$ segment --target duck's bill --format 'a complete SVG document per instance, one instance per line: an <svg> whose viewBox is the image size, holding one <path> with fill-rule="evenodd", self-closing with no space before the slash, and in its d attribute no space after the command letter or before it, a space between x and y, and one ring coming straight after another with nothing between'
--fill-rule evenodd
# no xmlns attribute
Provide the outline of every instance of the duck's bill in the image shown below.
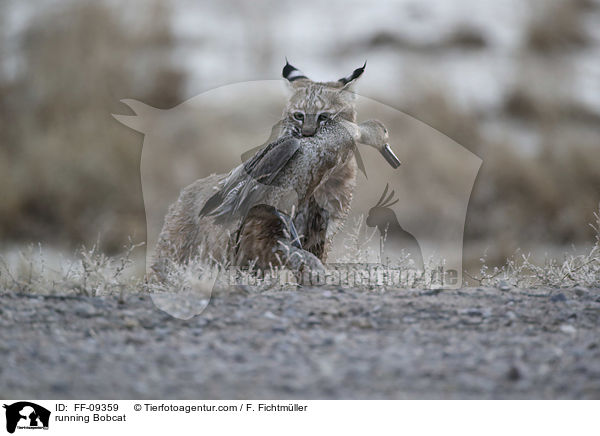
<svg viewBox="0 0 600 436"><path fill-rule="evenodd" d="M401 162L395 154L389 145L390 144L385 144L385 146L379 150L389 164L395 169L398 168L401 164Z"/></svg>

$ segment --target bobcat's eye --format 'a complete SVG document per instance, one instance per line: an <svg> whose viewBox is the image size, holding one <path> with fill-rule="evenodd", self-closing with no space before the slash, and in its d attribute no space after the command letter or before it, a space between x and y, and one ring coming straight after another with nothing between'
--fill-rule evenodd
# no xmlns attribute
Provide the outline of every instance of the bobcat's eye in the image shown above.
<svg viewBox="0 0 600 436"><path fill-rule="evenodd" d="M331 117L332 116L328 113L320 113L318 117L318 121L321 123L325 121Z"/></svg>
<svg viewBox="0 0 600 436"><path fill-rule="evenodd" d="M301 112L295 112L293 115L293 117L297 120L302 121L304 118L304 114Z"/></svg>

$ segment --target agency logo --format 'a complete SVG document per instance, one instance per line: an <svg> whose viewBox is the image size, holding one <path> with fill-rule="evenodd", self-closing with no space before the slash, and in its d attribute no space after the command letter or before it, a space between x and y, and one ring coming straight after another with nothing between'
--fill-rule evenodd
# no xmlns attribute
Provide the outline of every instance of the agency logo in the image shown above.
<svg viewBox="0 0 600 436"><path fill-rule="evenodd" d="M10 405L2 405L6 410L6 429L10 434L14 433L16 429L29 429L48 429L51 412L43 407L31 402L26 402L17 402Z"/></svg>
<svg viewBox="0 0 600 436"><path fill-rule="evenodd" d="M402 251L406 251L414 262L417 269L423 270L424 266L422 252L419 244L416 238L410 233L403 229L392 206L398 203L400 199L394 199L394 189L388 194L389 184L386 184L384 191L376 204L369 209L366 225L369 227L377 227L382 243L382 254L387 257Z"/></svg>
<svg viewBox="0 0 600 436"><path fill-rule="evenodd" d="M394 281L395 286L459 288L462 284L463 235L470 196L482 159L434 128L390 106L352 92L348 97L345 79L319 86L328 87L327 111L311 100L316 95L305 90L311 82L298 72L291 76L287 64L283 74L288 84L275 79L238 83L212 89L165 111L134 100L122 100L134 114L113 116L121 123L144 134L140 168L147 227L146 264L149 274L158 278L151 295L157 307L179 318L188 319L200 313L208 304L212 290L237 285L238 281L223 283L219 274L211 275L215 264L237 281L237 269L257 275L278 265L285 265L283 282L306 284L303 270L317 271L322 277L346 264L350 273L359 265L381 264L408 280ZM356 112L356 123L343 114L349 108ZM368 285L381 286L380 275L373 275L375 282ZM370 268L363 271L371 277Z"/></svg>

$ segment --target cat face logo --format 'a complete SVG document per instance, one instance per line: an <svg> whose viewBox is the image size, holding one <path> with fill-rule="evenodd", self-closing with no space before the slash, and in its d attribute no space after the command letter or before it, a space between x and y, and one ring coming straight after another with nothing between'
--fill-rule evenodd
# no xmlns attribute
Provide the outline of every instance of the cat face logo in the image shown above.
<svg viewBox="0 0 600 436"><path fill-rule="evenodd" d="M10 405L2 405L6 410L6 428L9 433L14 433L16 429L48 429L51 412L43 407L31 402L17 402Z"/></svg>

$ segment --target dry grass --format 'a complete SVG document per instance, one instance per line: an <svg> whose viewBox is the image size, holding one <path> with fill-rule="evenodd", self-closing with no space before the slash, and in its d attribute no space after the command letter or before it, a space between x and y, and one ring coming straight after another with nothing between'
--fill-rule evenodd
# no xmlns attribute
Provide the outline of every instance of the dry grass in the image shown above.
<svg viewBox="0 0 600 436"><path fill-rule="evenodd" d="M590 227L595 231L595 242L587 253L580 255L565 254L562 259L546 258L545 262L541 265L532 262L528 254L517 253L507 260L506 264L500 267L491 267L486 264L486 258L481 259L482 265L478 276L467 274L471 281L482 286L517 287L523 288L540 287L551 287L555 288L580 286L595 287L600 287L600 206L598 212L594 213L595 223L591 223Z"/></svg>
<svg viewBox="0 0 600 436"><path fill-rule="evenodd" d="M57 259L56 255L45 256L40 246L21 251L10 257L0 257L0 289L4 292L30 293L44 295L75 295L98 296L140 292L161 295L179 295L201 297L208 303L212 292L258 292L268 289L290 289L296 286L295 276L276 266L269 271L258 271L251 267L243 270L224 264L207 264L196 259L184 264L170 264L164 281L148 281L139 275L139 268L135 267L132 256L138 245L130 243L121 256L109 257L99 251L96 245L89 249L81 248L72 259ZM466 270L464 284L505 288L570 287L577 286L600 287L600 206L594 214L595 222L589 225L595 233L592 248L584 255L564 255L563 260L549 258L541 265L532 262L529 255L516 253L501 267L488 265L483 256L479 273L474 275ZM320 283L356 287L366 290L383 290L390 287L431 289L440 287L440 283L432 278L432 273L442 265L427 264L424 271L414 271L411 260L408 256L397 260L394 266L380 265L374 280L373 271L352 262L358 262L365 257L365 247L360 236L362 224L358 222L355 229L347 241L347 247L353 257L339 261L349 263L342 276L339 270L330 270L326 279L321 279ZM348 282L348 274L356 277ZM402 271L415 273L398 275Z"/></svg>
<svg viewBox="0 0 600 436"><path fill-rule="evenodd" d="M52 252L45 254L40 244L36 248L32 245L24 250L18 250L0 257L0 287L4 291L45 295L80 295L91 296L120 295L126 292L136 292L140 290L143 282L136 273L133 257L135 251L139 244L129 243L122 255L109 257L105 254L95 245L90 248L81 248L74 255L67 258Z"/></svg>

